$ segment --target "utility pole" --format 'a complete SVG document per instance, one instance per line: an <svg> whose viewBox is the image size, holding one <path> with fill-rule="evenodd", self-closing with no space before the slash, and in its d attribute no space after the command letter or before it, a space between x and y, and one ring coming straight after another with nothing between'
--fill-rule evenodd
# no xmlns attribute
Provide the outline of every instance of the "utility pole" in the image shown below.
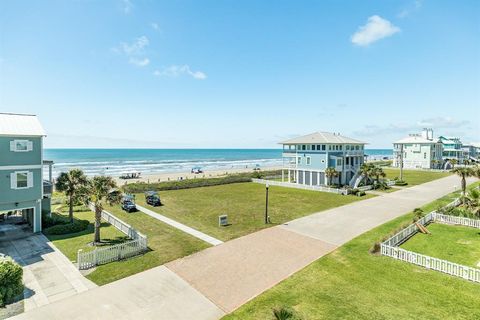
<svg viewBox="0 0 480 320"><path fill-rule="evenodd" d="M265 224L268 224L269 223L268 214L268 197L269 185L267 182L266 187L266 198L265 215Z"/></svg>

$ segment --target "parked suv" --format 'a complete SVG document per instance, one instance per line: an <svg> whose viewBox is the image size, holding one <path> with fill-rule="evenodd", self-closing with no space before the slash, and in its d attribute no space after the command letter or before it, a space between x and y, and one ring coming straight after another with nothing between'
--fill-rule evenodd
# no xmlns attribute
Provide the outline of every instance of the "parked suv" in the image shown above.
<svg viewBox="0 0 480 320"><path fill-rule="evenodd" d="M160 197L157 192L153 191L149 191L145 192L145 199L146 203L155 207L156 206L161 206L162 204L160 198Z"/></svg>
<svg viewBox="0 0 480 320"><path fill-rule="evenodd" d="M134 197L130 195L126 195L122 198L121 205L122 209L126 211L127 212L136 212L137 210Z"/></svg>

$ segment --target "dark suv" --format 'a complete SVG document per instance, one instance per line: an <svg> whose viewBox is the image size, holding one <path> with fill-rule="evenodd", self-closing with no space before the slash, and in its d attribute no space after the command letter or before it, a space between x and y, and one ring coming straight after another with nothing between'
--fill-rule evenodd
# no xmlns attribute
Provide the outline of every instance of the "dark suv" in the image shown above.
<svg viewBox="0 0 480 320"><path fill-rule="evenodd" d="M145 193L145 199L146 203L152 206L161 206L162 204L160 198L160 197L157 192L153 191L148 191L146 192Z"/></svg>
<svg viewBox="0 0 480 320"><path fill-rule="evenodd" d="M127 212L136 212L137 210L134 197L130 195L125 195L122 199L121 204L121 208Z"/></svg>

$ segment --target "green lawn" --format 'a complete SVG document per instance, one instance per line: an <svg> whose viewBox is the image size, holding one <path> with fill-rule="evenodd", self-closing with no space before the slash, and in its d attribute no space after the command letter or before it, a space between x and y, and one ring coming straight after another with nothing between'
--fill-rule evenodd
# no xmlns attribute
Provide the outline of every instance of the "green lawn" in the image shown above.
<svg viewBox="0 0 480 320"><path fill-rule="evenodd" d="M431 181L451 175L451 172L436 172L432 171L412 170L403 170L403 180L407 182L408 186L412 186L424 183ZM399 178L400 174L399 169L395 168L382 168L386 174L388 179L393 179L397 177Z"/></svg>
<svg viewBox="0 0 480 320"><path fill-rule="evenodd" d="M480 229L462 226L453 226L436 223L427 226L432 235L427 235L422 233L418 233L401 246L404 249L461 264L468 266L475 267L480 263Z"/></svg>
<svg viewBox="0 0 480 320"><path fill-rule="evenodd" d="M167 225L140 212L127 214L118 207L113 208L107 207L106 209L144 234L148 236L148 246L150 251L142 255L132 258L99 266L92 272L86 276L98 285L102 285L134 274L163 264L176 259L193 253L208 247L208 244L200 240ZM70 260L76 261L78 249L93 250L94 248L88 244L93 241L93 229L94 213L90 211L76 211L75 218L88 220L92 222L87 230L79 233L48 237ZM112 226L105 222L102 222L101 235L102 241L113 244L126 240L125 235Z"/></svg>
<svg viewBox="0 0 480 320"><path fill-rule="evenodd" d="M318 260L246 304L223 319L273 319L272 308L284 306L292 308L298 312L302 319L480 319L480 285L386 257L370 254L369 250L373 244L397 228L412 221L413 215L411 213L391 221L358 237L326 256ZM424 211L428 212L450 202L456 196L452 194L423 207Z"/></svg>
<svg viewBox="0 0 480 320"><path fill-rule="evenodd" d="M136 194L137 203L148 208L224 241L239 237L270 226L283 223L316 212L372 197L372 195L364 197L346 196L328 193L273 186L269 189L269 213L272 224L264 225L265 199L265 186L257 183L238 183L216 186L159 192L164 205L160 207L153 207L145 205L143 194ZM228 214L230 226L218 227L218 215Z"/></svg>

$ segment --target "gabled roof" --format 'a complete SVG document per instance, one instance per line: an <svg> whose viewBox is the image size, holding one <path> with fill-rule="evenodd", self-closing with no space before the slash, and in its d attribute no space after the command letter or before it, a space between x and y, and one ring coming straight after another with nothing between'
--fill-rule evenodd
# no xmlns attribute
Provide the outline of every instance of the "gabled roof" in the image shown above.
<svg viewBox="0 0 480 320"><path fill-rule="evenodd" d="M411 135L409 136L404 138L394 142L394 143L399 144L413 143L416 144L430 144L441 143L437 140L430 140L425 138L420 135Z"/></svg>
<svg viewBox="0 0 480 320"><path fill-rule="evenodd" d="M361 141L346 137L339 134L327 132L316 132L314 133L303 136L298 137L281 142L279 144L318 144L322 143L333 144L335 143L340 144L367 144Z"/></svg>
<svg viewBox="0 0 480 320"><path fill-rule="evenodd" d="M46 136L45 132L38 119L35 115L22 114L4 113L0 113L0 135L7 136Z"/></svg>

